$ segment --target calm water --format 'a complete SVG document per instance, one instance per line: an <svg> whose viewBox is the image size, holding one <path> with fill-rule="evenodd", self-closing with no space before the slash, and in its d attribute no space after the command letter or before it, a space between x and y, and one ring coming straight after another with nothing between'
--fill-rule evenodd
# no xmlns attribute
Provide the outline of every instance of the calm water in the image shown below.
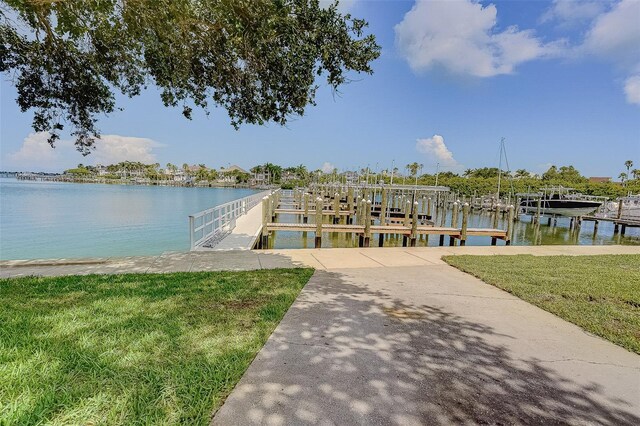
<svg viewBox="0 0 640 426"><path fill-rule="evenodd" d="M188 230L188 215L207 208L249 195L255 191L244 189L163 187L35 182L18 181L14 179L0 179L0 259L67 258L142 255L159 254L166 251L183 251L189 249ZM539 227L529 224L529 216L522 216L522 221L515 223L513 245L550 244L640 244L640 228L628 228L626 236L613 235L613 224L601 221L597 235L593 236L593 222L584 222L579 232L570 232L568 218L559 218L556 226L547 227L545 219ZM312 248L314 244L314 233L288 232L276 232L270 240L274 248ZM324 234L322 247L357 247L357 238L339 234L332 235ZM471 214L468 227L492 228L492 217L488 214ZM487 237L469 237L467 245L488 245L491 239ZM438 236L430 236L428 242L424 237L417 242L419 246L438 246ZM384 242L384 246L400 246L402 241L388 235ZM298 219L290 215L280 215L278 221L291 222ZM378 246L378 235L372 235L372 246ZM506 221L500 220L497 228L506 229Z"/></svg>
<svg viewBox="0 0 640 426"><path fill-rule="evenodd" d="M592 245L615 244L640 245L640 228L627 228L625 236L613 235L613 224L608 222L600 222L597 234L593 234L594 222L583 222L579 232L571 231L569 227L570 218L558 218L556 226L547 226L547 219L543 218L539 227L530 223L530 216L522 216L520 221L514 224L512 245L564 245L569 244ZM270 239L270 245L274 248L313 248L315 243L314 233L290 232L277 231ZM347 234L333 234L323 233L322 247L358 247L358 238ZM469 219L469 228L493 228L493 216L488 213L471 213ZM491 241L490 237L469 236L467 240L467 245L489 245ZM439 246L439 236L432 235L427 239L423 237L417 241L417 246ZM383 246L395 247L402 246L402 237L398 238L392 235L386 235ZM278 222L294 222L301 220L292 215L279 215ZM379 243L379 234L372 234L371 247L377 247ZM499 218L497 229L507 229L506 219ZM450 212L447 212L446 226L450 224ZM445 236L445 245L449 245L449 238ZM499 239L497 245L505 245Z"/></svg>
<svg viewBox="0 0 640 426"><path fill-rule="evenodd" d="M67 258L142 255L158 254L167 251L182 251L189 250L188 215L254 193L247 189L164 187L17 181L13 179L0 179L0 259Z"/></svg>

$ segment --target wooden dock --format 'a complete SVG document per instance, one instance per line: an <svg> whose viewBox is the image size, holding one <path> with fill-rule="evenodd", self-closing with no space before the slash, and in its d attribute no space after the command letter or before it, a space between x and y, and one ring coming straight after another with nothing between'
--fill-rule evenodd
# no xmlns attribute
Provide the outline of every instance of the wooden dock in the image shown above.
<svg viewBox="0 0 640 426"><path fill-rule="evenodd" d="M431 218L431 202L423 203L423 211L420 213L419 204L415 197L389 200L383 187L381 194L382 202L374 203L366 197L369 193L356 194L353 188L348 188L347 193L321 193L313 194L297 190L287 193L279 192L263 199L263 212L262 235L258 246L266 249L269 245L269 237L272 232L313 232L315 236L315 248L321 247L322 233L334 233L353 234L359 236L359 247L370 247L372 235L379 235L379 246L383 245L385 235L395 235L402 236L403 246L415 246L418 237L436 235L440 237L439 245L444 245L445 237L449 237L449 245L465 245L468 236L481 236L491 238L491 244L495 245L498 239L510 245L514 218L514 207L510 205L507 210L509 215L508 229L482 228L471 228L467 227L470 208L469 204L454 202L450 226L445 226L444 212L440 217L439 227L427 218ZM293 215L302 219L302 223L280 223L276 219L279 215ZM332 223L324 223L327 216L332 217ZM313 222L309 223L309 217L313 217Z"/></svg>
<svg viewBox="0 0 640 426"><path fill-rule="evenodd" d="M306 232L315 232L317 227L315 223L285 223L271 222L266 224L266 231L283 231ZM418 226L415 232L419 235L443 235L452 236L459 239L462 234L462 228L427 226ZM388 234L411 235L412 228L401 225L371 225L370 230L371 234ZM329 224L322 224L322 232L353 233L357 234L365 232L365 225ZM467 228L467 236L483 236L494 237L505 240L507 235L507 230L487 228Z"/></svg>
<svg viewBox="0 0 640 426"><path fill-rule="evenodd" d="M636 227L640 227L640 221L631 219L621 218L606 218L594 216L585 216L580 219L583 221L594 221L594 235L597 231L599 222L612 222L614 225L614 235L618 233L621 235L625 235L626 229L628 227L632 228Z"/></svg>

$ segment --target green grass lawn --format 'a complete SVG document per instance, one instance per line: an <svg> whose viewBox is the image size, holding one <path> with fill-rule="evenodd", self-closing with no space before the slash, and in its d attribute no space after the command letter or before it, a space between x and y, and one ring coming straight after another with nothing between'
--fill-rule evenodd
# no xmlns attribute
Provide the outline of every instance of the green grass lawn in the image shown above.
<svg viewBox="0 0 640 426"><path fill-rule="evenodd" d="M557 256L536 257L529 255L517 255L515 256L448 256L443 258L447 263L477 277L518 297L619 345L633 352L640 353L640 255Z"/></svg>
<svg viewBox="0 0 640 426"><path fill-rule="evenodd" d="M118 424L208 424L213 411L220 406L256 355L312 274L311 269L283 269L242 272L106 275L7 279L0 280L0 425L61 424L83 425Z"/></svg>

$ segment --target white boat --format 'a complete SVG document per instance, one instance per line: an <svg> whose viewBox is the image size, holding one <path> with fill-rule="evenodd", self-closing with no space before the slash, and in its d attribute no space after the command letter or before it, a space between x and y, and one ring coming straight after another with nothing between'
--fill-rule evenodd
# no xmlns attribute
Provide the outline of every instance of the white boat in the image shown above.
<svg viewBox="0 0 640 426"><path fill-rule="evenodd" d="M620 218L626 220L640 221L640 194L636 194L621 198L617 201L609 201L604 207L603 217L612 218L617 218L619 213L620 205L619 203L622 203L622 209L620 212Z"/></svg>
<svg viewBox="0 0 640 426"><path fill-rule="evenodd" d="M532 194L518 194L527 197L522 199L520 206L522 211L526 213L536 213L538 206L538 199L540 199L540 210L541 214L573 217L586 216L595 212L603 203L607 199L602 197L586 196L582 194L575 193L571 193L572 188L560 187L547 188L543 189L544 193Z"/></svg>

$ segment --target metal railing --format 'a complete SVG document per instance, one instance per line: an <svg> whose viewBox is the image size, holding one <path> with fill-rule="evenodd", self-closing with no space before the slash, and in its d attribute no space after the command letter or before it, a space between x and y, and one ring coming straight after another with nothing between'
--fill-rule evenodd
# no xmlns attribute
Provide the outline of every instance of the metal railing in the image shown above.
<svg viewBox="0 0 640 426"><path fill-rule="evenodd" d="M203 246L208 242L218 236L232 231L235 227L237 218L245 214L252 208L259 204L263 197L271 193L271 191L264 191L259 193L204 210L189 216L190 250L196 250Z"/></svg>

